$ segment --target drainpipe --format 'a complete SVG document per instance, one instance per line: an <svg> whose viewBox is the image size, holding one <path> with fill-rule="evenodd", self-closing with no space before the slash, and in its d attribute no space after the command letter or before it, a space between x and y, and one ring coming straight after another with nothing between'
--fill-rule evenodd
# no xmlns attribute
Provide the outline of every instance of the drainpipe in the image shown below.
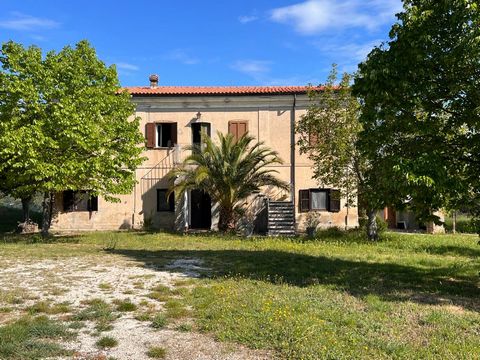
<svg viewBox="0 0 480 360"><path fill-rule="evenodd" d="M296 100L296 93L293 96L293 104L291 112L290 127L290 164L291 162L290 171L290 183L291 181L290 194L291 201L294 205L294 213L296 212L295 205L295 122ZM296 216L294 216L294 223L296 226Z"/></svg>

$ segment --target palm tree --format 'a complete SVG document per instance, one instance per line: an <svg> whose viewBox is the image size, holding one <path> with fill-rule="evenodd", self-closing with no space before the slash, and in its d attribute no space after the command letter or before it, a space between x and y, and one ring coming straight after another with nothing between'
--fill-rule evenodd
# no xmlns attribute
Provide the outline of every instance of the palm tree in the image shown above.
<svg viewBox="0 0 480 360"><path fill-rule="evenodd" d="M241 213L246 199L253 193L259 191L262 186L272 186L287 190L289 188L287 183L277 179L274 175L277 171L267 166L283 163L276 152L265 146L262 141L251 145L254 138L246 134L237 140L231 134L225 135L217 131L219 145L215 144L209 136L202 134L202 147L190 146L186 150L192 150L192 154L187 157L178 167L173 170L171 176L178 179L169 192L176 192L180 196L189 190L198 189L208 193L210 197L219 207L219 230L223 232L234 230L237 215Z"/></svg>

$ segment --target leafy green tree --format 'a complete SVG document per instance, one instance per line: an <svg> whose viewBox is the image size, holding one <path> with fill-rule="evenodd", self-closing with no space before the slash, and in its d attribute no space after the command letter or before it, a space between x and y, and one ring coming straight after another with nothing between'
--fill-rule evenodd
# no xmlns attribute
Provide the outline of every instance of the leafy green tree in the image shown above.
<svg viewBox="0 0 480 360"><path fill-rule="evenodd" d="M108 67L98 59L94 49L85 41L81 41L74 48L67 46L59 52L50 51L43 57L41 49L33 46L26 48L12 41L3 44L0 55L0 191L28 200L37 192L44 193L44 208L43 233L47 232L50 225L55 192L66 190L90 190L93 195L100 195L111 201L116 201L115 195L129 193L135 182L134 171L143 160L140 156L143 148L139 145L143 140L139 127L139 118L132 118L134 107L127 92L121 92L115 66Z"/></svg>
<svg viewBox="0 0 480 360"><path fill-rule="evenodd" d="M353 93L360 98L362 109L360 120L364 128L360 143L362 148L377 168L382 168L383 179L390 179L391 188L382 194L392 202L408 200L419 219L424 221L439 220L432 213L448 204L458 203L460 198L480 198L480 131L480 70L480 10L478 1L468 0L404 0L404 12L397 15L399 21L391 29L389 42L373 50L359 67L359 74L353 86Z"/></svg>
<svg viewBox="0 0 480 360"><path fill-rule="evenodd" d="M187 157L177 168L172 171L171 176L178 179L169 192L175 191L178 197L187 191L196 189L205 191L219 207L219 230L223 232L235 230L237 216L242 213L243 207L246 199L264 186L273 186L283 189L289 189L288 184L276 178L274 174L279 172L268 166L282 163L276 152L271 150L261 142L252 143L254 138L246 134L236 141L232 134L224 135L218 131L218 145L209 136L203 135L201 147L187 147L186 150L192 150L192 154Z"/></svg>
<svg viewBox="0 0 480 360"><path fill-rule="evenodd" d="M372 240L378 239L376 219L376 214L381 205L375 197L371 196L372 188L372 181L368 178L372 173L368 161L358 149L357 143L362 127L359 121L360 105L358 101L351 93L351 87L352 75L344 73L338 85L338 74L336 65L334 65L326 83L322 85L320 91L313 88L309 91L310 105L305 115L301 117L296 126L296 131L299 136L298 145L301 153L305 153L313 163L313 176L321 186L333 186L340 189L347 201L347 214L350 206L357 204L357 198L359 207L367 213L368 219L366 228L368 237ZM348 226L348 214L345 225Z"/></svg>

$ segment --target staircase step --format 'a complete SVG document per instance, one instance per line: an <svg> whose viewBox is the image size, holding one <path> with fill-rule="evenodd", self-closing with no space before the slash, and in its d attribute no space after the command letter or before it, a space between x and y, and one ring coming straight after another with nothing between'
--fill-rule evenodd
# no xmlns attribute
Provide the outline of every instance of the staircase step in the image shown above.
<svg viewBox="0 0 480 360"><path fill-rule="evenodd" d="M269 210L268 214L281 215L294 215L294 213L293 211L283 210L284 209L279 210L275 209L276 210Z"/></svg>

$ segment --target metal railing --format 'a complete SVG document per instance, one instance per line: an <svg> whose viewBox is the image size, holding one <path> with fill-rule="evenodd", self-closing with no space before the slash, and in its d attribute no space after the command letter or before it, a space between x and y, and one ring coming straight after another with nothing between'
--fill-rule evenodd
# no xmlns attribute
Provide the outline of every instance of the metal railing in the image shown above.
<svg viewBox="0 0 480 360"><path fill-rule="evenodd" d="M180 150L178 144L176 146L168 150L167 155L155 165L146 173L141 177L142 192L153 187L167 175L178 163L178 158Z"/></svg>

